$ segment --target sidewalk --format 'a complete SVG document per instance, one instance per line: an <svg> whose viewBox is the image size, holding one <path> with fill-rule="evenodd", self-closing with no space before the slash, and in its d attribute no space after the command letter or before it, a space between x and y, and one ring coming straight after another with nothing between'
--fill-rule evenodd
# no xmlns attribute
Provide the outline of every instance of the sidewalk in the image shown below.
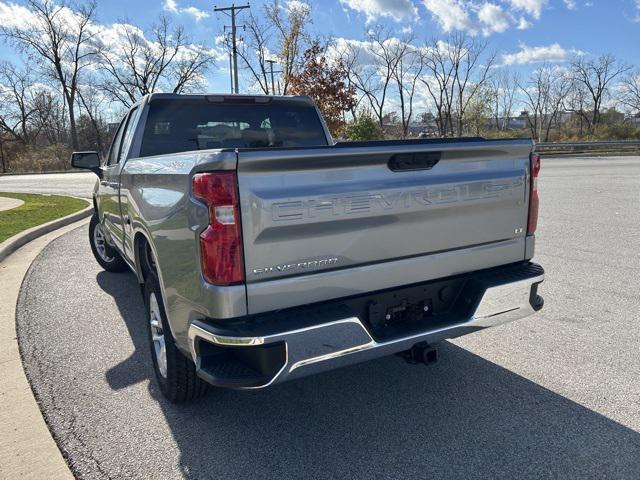
<svg viewBox="0 0 640 480"><path fill-rule="evenodd" d="M4 197L0 195L0 211L10 210L11 209L16 208L24 204L24 201L18 199L12 198Z"/></svg>
<svg viewBox="0 0 640 480"><path fill-rule="evenodd" d="M0 386L0 479L72 479L73 477L47 427L25 376L19 352L15 324L15 309L22 281L32 262L47 244L56 238L86 223L85 219L49 233L30 242L16 251L0 263L0 290L2 294L2 301L0 305L0 368L2 372Z"/></svg>

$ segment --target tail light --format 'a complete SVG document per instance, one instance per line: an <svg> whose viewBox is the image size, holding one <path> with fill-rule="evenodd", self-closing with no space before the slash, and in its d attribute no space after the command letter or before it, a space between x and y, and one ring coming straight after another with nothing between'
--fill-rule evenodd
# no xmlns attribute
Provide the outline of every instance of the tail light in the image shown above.
<svg viewBox="0 0 640 480"><path fill-rule="evenodd" d="M527 232L528 235L532 235L535 233L537 226L539 206L539 198L537 188L538 177L541 169L541 161L540 156L536 153L530 153L530 191L529 208Z"/></svg>
<svg viewBox="0 0 640 480"><path fill-rule="evenodd" d="M201 268L204 277L207 282L217 285L230 285L244 282L243 254L240 233L240 214L238 198L236 173L225 171L201 173L194 175L192 182L192 190L194 197L204 202L209 210L209 225L200 235Z"/></svg>

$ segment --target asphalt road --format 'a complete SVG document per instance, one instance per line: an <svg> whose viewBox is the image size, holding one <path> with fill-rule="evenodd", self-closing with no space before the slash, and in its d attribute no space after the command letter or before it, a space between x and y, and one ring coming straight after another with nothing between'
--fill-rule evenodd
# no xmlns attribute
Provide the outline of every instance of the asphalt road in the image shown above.
<svg viewBox="0 0 640 480"><path fill-rule="evenodd" d="M91 198L93 190L97 177L92 172L75 172L71 173L36 174L22 175L4 175L0 176L0 192L34 193L67 195L76 196L86 198Z"/></svg>
<svg viewBox="0 0 640 480"><path fill-rule="evenodd" d="M640 294L640 157L611 159L545 159L540 187L542 202L536 260L548 271L544 285L545 307L537 316L440 344L440 361L431 367L409 365L394 356L254 392L215 391L198 403L184 407L171 406L161 398L152 376L141 301L133 275L103 273L90 255L86 226L56 240L36 259L23 285L17 313L18 332L26 370L51 430L76 474L84 478L524 478L637 479L640 475Z"/></svg>

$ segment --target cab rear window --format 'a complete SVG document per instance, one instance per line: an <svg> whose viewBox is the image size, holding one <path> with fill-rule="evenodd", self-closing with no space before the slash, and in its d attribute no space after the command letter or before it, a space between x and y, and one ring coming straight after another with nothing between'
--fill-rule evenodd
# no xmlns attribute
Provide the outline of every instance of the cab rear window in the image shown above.
<svg viewBox="0 0 640 480"><path fill-rule="evenodd" d="M294 102L273 102L262 104L218 104L203 100L157 100L151 103L142 139L140 156L151 156L197 150L227 148L256 148L324 146L328 144L322 124L314 107Z"/></svg>

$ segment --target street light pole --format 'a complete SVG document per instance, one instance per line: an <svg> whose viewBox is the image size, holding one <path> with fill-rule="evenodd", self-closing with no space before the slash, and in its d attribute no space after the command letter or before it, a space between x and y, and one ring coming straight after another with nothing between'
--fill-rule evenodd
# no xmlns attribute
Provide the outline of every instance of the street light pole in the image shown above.
<svg viewBox="0 0 640 480"><path fill-rule="evenodd" d="M238 70L237 54L236 33L236 12L241 10L250 8L250 4L238 6L234 4L228 7L218 7L214 5L214 12L223 12L231 16L232 55L233 59L233 76L232 93L239 93Z"/></svg>

